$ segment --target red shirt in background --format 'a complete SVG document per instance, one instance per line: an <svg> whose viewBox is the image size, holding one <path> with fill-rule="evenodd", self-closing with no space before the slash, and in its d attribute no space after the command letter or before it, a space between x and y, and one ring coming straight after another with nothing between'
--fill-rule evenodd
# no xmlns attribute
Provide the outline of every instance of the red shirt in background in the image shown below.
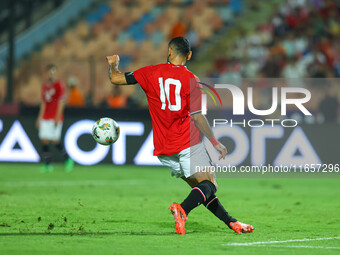
<svg viewBox="0 0 340 255"><path fill-rule="evenodd" d="M65 95L65 86L61 81L57 80L51 84L49 83L44 83L42 89L42 99L45 104L45 111L44 111L42 119L46 120L55 119L60 101L64 99ZM62 113L59 121L63 121L64 119L63 113Z"/></svg>

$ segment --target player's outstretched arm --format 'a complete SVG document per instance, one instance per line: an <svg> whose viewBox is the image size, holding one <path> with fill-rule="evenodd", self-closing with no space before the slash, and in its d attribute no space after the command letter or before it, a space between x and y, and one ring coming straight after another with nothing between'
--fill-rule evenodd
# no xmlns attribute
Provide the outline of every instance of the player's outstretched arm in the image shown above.
<svg viewBox="0 0 340 255"><path fill-rule="evenodd" d="M119 64L119 60L120 60L118 55L114 55L110 56L107 56L106 58L108 62L109 66L109 77L112 84L117 85L126 85L128 84L126 80L125 74L120 72L118 68Z"/></svg>
<svg viewBox="0 0 340 255"><path fill-rule="evenodd" d="M219 159L223 158L224 160L227 153L228 153L226 148L223 144L219 143L217 139L215 138L207 120L204 115L203 116L201 112L199 112L192 115L191 116L196 126L202 134L208 138L213 145L216 150L219 151L220 154Z"/></svg>

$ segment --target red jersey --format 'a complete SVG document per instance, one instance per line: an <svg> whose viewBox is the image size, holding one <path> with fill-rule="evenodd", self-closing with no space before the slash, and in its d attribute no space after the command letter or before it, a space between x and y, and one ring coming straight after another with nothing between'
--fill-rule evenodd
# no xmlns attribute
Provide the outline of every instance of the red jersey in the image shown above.
<svg viewBox="0 0 340 255"><path fill-rule="evenodd" d="M197 89L197 85L191 86L192 82L199 79L183 65L174 65L170 63L153 65L144 67L135 71L134 76L137 81L145 92L148 100L149 110L152 120L154 147L154 155L156 156L176 154L185 149L196 144L202 140L197 129L194 125L189 114L201 111L201 90ZM192 97L192 102L190 106L190 97Z"/></svg>
<svg viewBox="0 0 340 255"><path fill-rule="evenodd" d="M55 119L57 112L58 106L60 101L64 99L65 95L65 85L60 81L58 80L52 83L53 84L44 83L42 89L42 99L45 104L45 110L42 118L46 120L53 119ZM61 115L61 119L59 120L63 121L64 120L63 113Z"/></svg>

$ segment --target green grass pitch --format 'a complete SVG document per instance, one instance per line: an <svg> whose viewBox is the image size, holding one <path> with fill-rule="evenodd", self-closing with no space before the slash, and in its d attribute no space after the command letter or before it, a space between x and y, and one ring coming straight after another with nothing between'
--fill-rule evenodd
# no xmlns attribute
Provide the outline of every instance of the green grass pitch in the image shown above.
<svg viewBox="0 0 340 255"><path fill-rule="evenodd" d="M340 222L339 179L293 178L288 179L244 178L218 179L219 187L217 195L231 215L256 227L254 233L238 235L230 230L202 206L192 211L186 225L187 234L183 236L175 235L173 218L168 208L173 201L181 202L191 189L182 180L171 177L167 168L103 165L90 167L76 166L73 172L65 174L61 165L56 165L53 173L41 174L37 164L2 164L0 166L0 254L229 254L340 254ZM242 243L247 245L236 245L231 243Z"/></svg>

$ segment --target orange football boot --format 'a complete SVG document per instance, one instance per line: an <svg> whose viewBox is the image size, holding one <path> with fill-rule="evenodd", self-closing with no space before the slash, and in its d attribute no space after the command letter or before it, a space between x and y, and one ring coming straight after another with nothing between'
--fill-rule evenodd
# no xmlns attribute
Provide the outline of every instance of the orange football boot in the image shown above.
<svg viewBox="0 0 340 255"><path fill-rule="evenodd" d="M250 233L254 231L254 227L251 225L247 224L237 221L235 222L230 222L230 226L235 232L239 234L244 233Z"/></svg>
<svg viewBox="0 0 340 255"><path fill-rule="evenodd" d="M184 210L179 203L172 203L169 208L171 211L175 220L175 229L177 234L184 235L185 233L185 223L187 219L188 219Z"/></svg>

